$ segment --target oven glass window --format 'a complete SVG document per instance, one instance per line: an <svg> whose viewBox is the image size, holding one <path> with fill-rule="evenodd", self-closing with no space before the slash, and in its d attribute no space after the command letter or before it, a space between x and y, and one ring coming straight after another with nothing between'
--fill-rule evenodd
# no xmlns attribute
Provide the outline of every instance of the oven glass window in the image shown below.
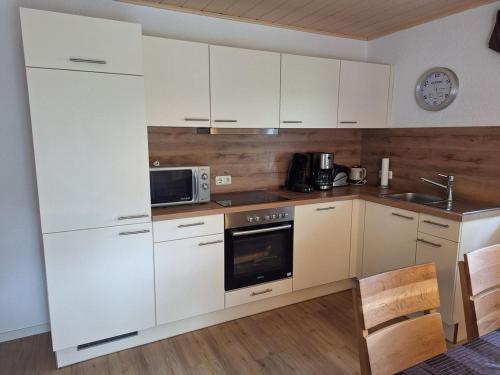
<svg viewBox="0 0 500 375"><path fill-rule="evenodd" d="M292 229L286 229L271 232L236 236L231 235L230 245L231 251L227 253L229 266L226 284L227 289L232 289L286 277L291 275L292 239L293 233ZM244 232L244 228L240 231Z"/></svg>
<svg viewBox="0 0 500 375"><path fill-rule="evenodd" d="M188 169L184 169L180 170L152 171L150 173L151 199L153 204L157 204L175 202L191 201L193 198L193 191L192 170Z"/></svg>

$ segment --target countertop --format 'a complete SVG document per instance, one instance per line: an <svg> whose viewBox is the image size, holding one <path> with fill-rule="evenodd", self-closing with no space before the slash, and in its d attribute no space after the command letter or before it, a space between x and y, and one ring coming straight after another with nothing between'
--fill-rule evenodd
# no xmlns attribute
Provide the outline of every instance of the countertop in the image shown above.
<svg viewBox="0 0 500 375"><path fill-rule="evenodd" d="M370 186L347 186L321 192L303 193L281 190L269 191L273 193L289 199L286 201L230 207L223 207L214 202L201 204L183 205L161 208L152 208L153 221L165 220L219 214L292 206L348 200L359 199L407 210L436 216L456 221L467 221L500 215L500 204L457 200L449 210L442 208L408 202L393 200L380 195L394 192L396 191Z"/></svg>

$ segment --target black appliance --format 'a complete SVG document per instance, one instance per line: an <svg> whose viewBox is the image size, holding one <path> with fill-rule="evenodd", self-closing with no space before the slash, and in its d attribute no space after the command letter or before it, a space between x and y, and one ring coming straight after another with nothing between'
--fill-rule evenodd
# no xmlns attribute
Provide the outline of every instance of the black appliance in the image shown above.
<svg viewBox="0 0 500 375"><path fill-rule="evenodd" d="M277 202L285 201L289 199L281 196L264 191L248 191L246 192L242 192L224 193L212 195L214 201L220 205L224 207L229 207L246 205Z"/></svg>
<svg viewBox="0 0 500 375"><path fill-rule="evenodd" d="M304 192L312 192L314 189L311 181L312 171L312 154L308 153L297 153L293 155L288 172L286 184L286 188L293 191Z"/></svg>
<svg viewBox="0 0 500 375"><path fill-rule="evenodd" d="M315 189L322 190L327 190L332 189L333 185L334 153L315 152L311 153L312 161L312 182Z"/></svg>
<svg viewBox="0 0 500 375"><path fill-rule="evenodd" d="M282 207L277 208L226 214L225 223L225 290L227 291L280 279L291 277L293 266L293 227L294 207Z"/></svg>

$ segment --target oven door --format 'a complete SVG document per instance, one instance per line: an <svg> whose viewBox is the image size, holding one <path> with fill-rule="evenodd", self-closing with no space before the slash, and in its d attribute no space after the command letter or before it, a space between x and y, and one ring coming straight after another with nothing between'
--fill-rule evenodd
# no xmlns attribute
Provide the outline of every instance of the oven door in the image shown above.
<svg viewBox="0 0 500 375"><path fill-rule="evenodd" d="M280 279L292 276L293 246L293 221L278 224L232 229L227 229L225 233L225 289L230 290Z"/></svg>
<svg viewBox="0 0 500 375"><path fill-rule="evenodd" d="M187 204L197 202L198 198L197 186L197 170L194 168L152 168L150 171L150 183L151 203L152 207L156 207L183 204Z"/></svg>

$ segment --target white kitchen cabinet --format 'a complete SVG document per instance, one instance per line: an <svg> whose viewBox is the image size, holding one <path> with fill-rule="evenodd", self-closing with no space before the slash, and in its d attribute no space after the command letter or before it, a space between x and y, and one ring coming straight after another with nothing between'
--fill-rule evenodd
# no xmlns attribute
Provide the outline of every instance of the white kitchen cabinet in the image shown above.
<svg viewBox="0 0 500 375"><path fill-rule="evenodd" d="M227 308L235 306L258 301L269 298L274 297L292 292L292 278L288 278L279 280L271 282L265 283L230 291L225 293L225 307Z"/></svg>
<svg viewBox="0 0 500 375"><path fill-rule="evenodd" d="M156 317L159 325L219 310L224 308L224 234L211 235L159 243L154 244L155 254Z"/></svg>
<svg viewBox="0 0 500 375"><path fill-rule="evenodd" d="M26 66L47 68L116 73L139 75L143 75L142 38L141 25L132 23L37 10L33 9L21 8L20 11L25 61Z"/></svg>
<svg viewBox="0 0 500 375"><path fill-rule="evenodd" d="M455 282L458 272L457 266L459 250L459 244L452 241L419 232L418 235L416 255L416 264L420 264L434 262L436 266L438 283L440 298L440 312L443 318L443 321L449 324L453 323L453 307L455 287ZM455 222L459 225L461 223Z"/></svg>
<svg viewBox="0 0 500 375"><path fill-rule="evenodd" d="M365 228L363 244L363 276L368 276L391 270L414 265L415 261L416 245L418 225L418 213L382 205L367 201L365 215Z"/></svg>
<svg viewBox="0 0 500 375"><path fill-rule="evenodd" d="M151 223L145 223L106 228L45 234L43 236L52 340L55 351L144 329L155 326L154 275Z"/></svg>
<svg viewBox="0 0 500 375"><path fill-rule="evenodd" d="M338 126L342 128L382 128L387 127L391 82L391 67L387 65L342 60L340 72L339 104L338 111Z"/></svg>
<svg viewBox="0 0 500 375"><path fill-rule="evenodd" d="M294 230L293 291L298 290L346 279L349 277L350 249L351 231L352 201L338 201L336 202L297 206L295 209Z"/></svg>
<svg viewBox="0 0 500 375"><path fill-rule="evenodd" d="M150 210L147 137L144 119L144 92L143 77L137 76L31 68L27 68L28 85L42 231L44 233L93 228L150 221Z"/></svg>
<svg viewBox="0 0 500 375"><path fill-rule="evenodd" d="M332 59L282 54L281 69L281 89L280 128L337 128L337 112L339 83L340 61Z"/></svg>
<svg viewBox="0 0 500 375"><path fill-rule="evenodd" d="M279 124L280 78L280 53L261 51L210 45L210 81L211 103L211 121L212 127L249 128L277 128Z"/></svg>
<svg viewBox="0 0 500 375"><path fill-rule="evenodd" d="M215 234L224 234L224 215L220 214L218 215L196 216L197 217L182 218L170 220L158 220L153 223L154 233L154 243L180 239L203 236Z"/></svg>
<svg viewBox="0 0 500 375"><path fill-rule="evenodd" d="M207 44L145 36L143 40L144 50L144 66L146 110L146 120L148 126L190 127L210 127L209 66L209 48Z"/></svg>

